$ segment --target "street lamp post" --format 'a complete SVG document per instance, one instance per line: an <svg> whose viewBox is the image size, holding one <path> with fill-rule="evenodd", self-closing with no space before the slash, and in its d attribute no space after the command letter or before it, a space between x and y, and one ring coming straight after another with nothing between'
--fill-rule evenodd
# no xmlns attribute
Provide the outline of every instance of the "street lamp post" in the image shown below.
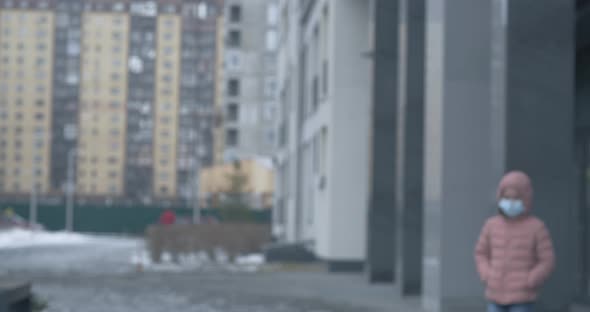
<svg viewBox="0 0 590 312"><path fill-rule="evenodd" d="M193 224L197 224L201 223L201 215L198 197L199 199L198 192L198 176L199 168L198 161L196 158L193 167L193 171L192 188L191 186L192 191L191 194L192 194L193 216Z"/></svg>
<svg viewBox="0 0 590 312"><path fill-rule="evenodd" d="M74 176L74 160L76 156L76 152L75 148L68 151L67 160L67 173L66 196L66 218L65 223L66 231L73 231L74 202L75 185Z"/></svg>
<svg viewBox="0 0 590 312"><path fill-rule="evenodd" d="M31 184L31 188L29 204L29 225L32 229L36 228L37 223L38 205L38 195L39 187L37 179L37 173L39 169L36 159L33 158L31 168L31 178L30 176ZM44 138L41 133L35 133L33 142L32 146L32 150L38 152L38 147L37 143Z"/></svg>
<svg viewBox="0 0 590 312"><path fill-rule="evenodd" d="M37 223L37 185L35 177L35 166L33 169L32 181L32 185L29 204L30 202L29 209L29 226L33 229L34 229Z"/></svg>

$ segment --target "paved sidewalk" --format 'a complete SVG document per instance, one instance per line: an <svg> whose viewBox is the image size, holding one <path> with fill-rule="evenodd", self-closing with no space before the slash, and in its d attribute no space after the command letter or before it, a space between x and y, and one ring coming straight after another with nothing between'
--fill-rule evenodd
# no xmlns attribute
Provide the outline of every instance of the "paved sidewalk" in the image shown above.
<svg viewBox="0 0 590 312"><path fill-rule="evenodd" d="M404 312L421 312L419 297L401 298L397 289L392 285L370 285L362 274L332 274L324 272L276 272L271 273L251 276L258 281L254 283L259 287L265 285L264 290L279 295L319 300L331 303L354 306L371 309L371 311ZM243 281L247 282L248 278Z"/></svg>

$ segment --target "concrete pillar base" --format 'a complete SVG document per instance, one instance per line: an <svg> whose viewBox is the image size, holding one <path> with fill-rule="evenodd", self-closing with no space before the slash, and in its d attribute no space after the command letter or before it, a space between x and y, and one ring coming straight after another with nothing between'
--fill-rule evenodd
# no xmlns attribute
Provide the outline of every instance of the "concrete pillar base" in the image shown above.
<svg viewBox="0 0 590 312"><path fill-rule="evenodd" d="M328 271L331 273L358 273L363 272L364 268L364 262L360 261L346 261L339 260L335 261L327 261Z"/></svg>

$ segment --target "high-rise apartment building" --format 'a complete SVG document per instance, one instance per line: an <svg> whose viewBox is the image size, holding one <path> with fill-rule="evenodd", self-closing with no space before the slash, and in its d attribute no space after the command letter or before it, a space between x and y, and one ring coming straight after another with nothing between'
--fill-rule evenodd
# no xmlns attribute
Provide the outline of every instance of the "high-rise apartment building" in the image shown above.
<svg viewBox="0 0 590 312"><path fill-rule="evenodd" d="M38 192L48 192L50 188L50 156L52 85L52 72L54 19L54 15L46 2L33 11L8 8L0 11L0 191L18 194L31 191L35 187Z"/></svg>
<svg viewBox="0 0 590 312"><path fill-rule="evenodd" d="M67 154L76 149L75 180L77 198L84 200L101 200L149 203L153 201L179 202L196 200L197 170L213 162L213 133L217 29L222 6L220 0L161 0L157 1L131 0L39 0L1 0L0 6L0 193L6 198L27 195L35 182L41 196L60 196L66 183Z"/></svg>
<svg viewBox="0 0 590 312"><path fill-rule="evenodd" d="M77 190L80 195L95 196L120 196L124 193L125 128L126 122L127 74L126 76L129 26L129 19L127 15L119 12L109 12L91 11L83 13L82 26L81 78L78 127L77 158Z"/></svg>
<svg viewBox="0 0 590 312"><path fill-rule="evenodd" d="M228 161L258 156L271 156L275 146L275 118L277 108L276 99L277 95L276 78L276 50L278 42L277 28L278 24L278 11L277 2L273 0L226 0L224 4L224 62L222 79L224 85L223 94L224 131L220 136L223 143L224 154L223 159Z"/></svg>
<svg viewBox="0 0 590 312"><path fill-rule="evenodd" d="M53 64L53 81L52 130L51 161L51 189L58 192L64 189L67 176L67 153L75 148L77 143L77 131L79 107L80 77L80 65L81 47L83 2L76 0L58 0L53 2L53 10L55 14Z"/></svg>

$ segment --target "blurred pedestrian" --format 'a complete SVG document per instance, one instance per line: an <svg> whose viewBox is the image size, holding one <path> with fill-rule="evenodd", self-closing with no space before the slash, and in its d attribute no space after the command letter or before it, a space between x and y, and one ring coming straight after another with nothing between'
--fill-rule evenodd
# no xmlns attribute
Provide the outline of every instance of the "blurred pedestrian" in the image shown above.
<svg viewBox="0 0 590 312"><path fill-rule="evenodd" d="M176 216L174 212L170 209L166 209L162 214L160 217L159 221L160 225L172 225L176 223Z"/></svg>
<svg viewBox="0 0 590 312"><path fill-rule="evenodd" d="M497 215L489 218L483 227L475 249L475 257L479 276L486 286L485 297L489 300L488 312L533 312L534 303L537 299L539 289L554 269L555 262L552 241L549 233L543 222L532 214L532 207L533 191L530 179L524 172L514 171L505 175L500 182L497 193L499 210Z"/></svg>

